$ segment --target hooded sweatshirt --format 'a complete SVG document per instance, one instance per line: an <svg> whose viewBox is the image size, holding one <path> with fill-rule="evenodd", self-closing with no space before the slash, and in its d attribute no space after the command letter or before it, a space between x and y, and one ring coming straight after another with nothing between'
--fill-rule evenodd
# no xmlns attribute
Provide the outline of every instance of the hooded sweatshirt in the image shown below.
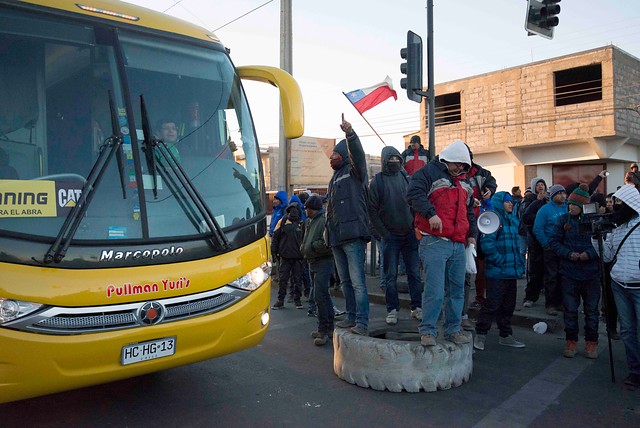
<svg viewBox="0 0 640 428"><path fill-rule="evenodd" d="M403 236L413 232L413 217L405 197L409 184L408 174L402 168L402 160L400 152L394 147L387 146L382 149L381 155L382 161L382 172L378 173L370 182L368 196L368 211L375 238L386 238L390 235ZM389 159L393 156L400 158L400 170L394 172L389 169Z"/></svg>
<svg viewBox="0 0 640 428"><path fill-rule="evenodd" d="M276 193L275 198L280 199L281 203L273 208L273 211L271 219L270 228L270 236L272 236L276 226L284 214L284 211L288 204L288 194L283 190L281 190Z"/></svg>
<svg viewBox="0 0 640 428"><path fill-rule="evenodd" d="M499 216L500 222L500 227L496 232L489 234L481 234L479 240L480 245L485 257L485 275L490 278L501 279L516 279L521 277L524 272L525 263L520 250L518 232L519 221L513 212L508 214L504 209L504 200L507 192L502 191L496 193L491 199L493 207L493 211Z"/></svg>
<svg viewBox="0 0 640 428"><path fill-rule="evenodd" d="M468 236L475 237L477 233L477 227L475 223L475 215L473 211L473 190L464 173L456 177L451 175L444 161L465 163L469 169L471 163L469 152L466 145L460 140L456 140L442 150L439 156L424 167L413 174L407 193L407 199L416 214L414 220L415 226L420 232L449 239L455 242L465 243ZM437 214L443 225L442 231L430 228L429 219Z"/></svg>
<svg viewBox="0 0 640 428"><path fill-rule="evenodd" d="M611 278L624 287L629 288L640 289L640 225L628 236L617 255L615 264L611 267ZM620 199L638 214L628 221L620 225L611 232L607 236L603 243L603 253L602 257L605 262L611 262L622 241L627 234L640 220L640 194L634 185L626 184L614 193L614 197ZM592 245L597 251L598 247L598 241L592 238Z"/></svg>

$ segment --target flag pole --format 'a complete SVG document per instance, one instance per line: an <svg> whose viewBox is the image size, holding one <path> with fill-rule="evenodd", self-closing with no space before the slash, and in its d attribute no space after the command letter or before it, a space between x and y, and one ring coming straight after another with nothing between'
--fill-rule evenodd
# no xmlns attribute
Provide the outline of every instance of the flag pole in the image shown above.
<svg viewBox="0 0 640 428"><path fill-rule="evenodd" d="M385 147L387 146L383 139L381 137L369 122L357 108L355 108L355 106L351 101L347 95L346 93L342 92L349 102L360 115L367 124L372 129L375 134L380 140Z"/></svg>

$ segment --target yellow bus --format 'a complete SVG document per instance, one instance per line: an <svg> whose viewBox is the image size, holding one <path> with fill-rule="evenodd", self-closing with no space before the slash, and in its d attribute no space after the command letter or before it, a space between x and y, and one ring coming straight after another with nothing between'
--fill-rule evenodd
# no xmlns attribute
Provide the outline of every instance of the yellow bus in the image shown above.
<svg viewBox="0 0 640 428"><path fill-rule="evenodd" d="M269 323L270 267L267 237L265 187L256 134L241 79L265 81L279 88L286 137L295 138L303 134L303 106L299 87L290 75L277 68L257 66L234 67L226 48L207 30L147 9L112 0L0 0L0 277L0 403L121 379L205 360L252 347L262 341ZM245 164L236 163L234 153L244 151Z"/></svg>

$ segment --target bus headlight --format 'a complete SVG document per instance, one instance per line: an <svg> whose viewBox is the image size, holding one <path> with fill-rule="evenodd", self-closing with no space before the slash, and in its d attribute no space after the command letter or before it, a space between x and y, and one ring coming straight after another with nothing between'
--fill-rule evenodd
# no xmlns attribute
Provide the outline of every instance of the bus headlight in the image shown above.
<svg viewBox="0 0 640 428"><path fill-rule="evenodd" d="M0 298L0 324L8 322L16 319L38 310L43 305L35 303L5 298Z"/></svg>
<svg viewBox="0 0 640 428"><path fill-rule="evenodd" d="M270 261L267 261L260 266L254 269L250 272L235 280L228 284L240 289L251 291L256 289L262 285L269 277L271 273L271 269L272 265Z"/></svg>

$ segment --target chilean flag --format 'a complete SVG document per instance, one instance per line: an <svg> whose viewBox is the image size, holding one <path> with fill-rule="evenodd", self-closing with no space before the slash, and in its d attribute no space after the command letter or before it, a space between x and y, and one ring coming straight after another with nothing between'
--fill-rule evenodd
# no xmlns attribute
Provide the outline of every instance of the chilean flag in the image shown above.
<svg viewBox="0 0 640 428"><path fill-rule="evenodd" d="M361 114L391 97L397 100L397 92L393 89L391 80L388 75L383 82L369 87L355 90L344 94L349 100L360 114Z"/></svg>

